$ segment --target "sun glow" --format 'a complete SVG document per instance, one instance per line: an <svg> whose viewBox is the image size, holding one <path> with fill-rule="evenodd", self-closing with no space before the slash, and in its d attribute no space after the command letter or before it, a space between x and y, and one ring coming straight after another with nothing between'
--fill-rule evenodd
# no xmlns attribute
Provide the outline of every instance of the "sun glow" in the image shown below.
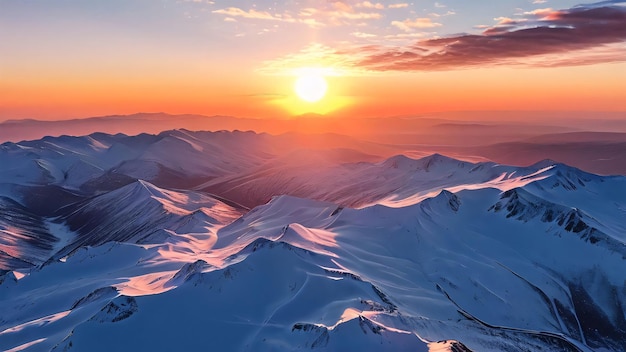
<svg viewBox="0 0 626 352"><path fill-rule="evenodd" d="M320 101L325 95L328 88L327 82L323 76L315 73L307 73L298 77L294 85L294 89L298 97L303 100L310 103L314 103Z"/></svg>
<svg viewBox="0 0 626 352"><path fill-rule="evenodd" d="M353 103L353 99L346 94L348 86L341 73L333 68L304 66L305 67L294 68L284 72L284 74L276 76L276 84L281 87L281 94L277 97L267 101L271 104L279 106L290 116L293 117L308 114L327 115L335 112Z"/></svg>

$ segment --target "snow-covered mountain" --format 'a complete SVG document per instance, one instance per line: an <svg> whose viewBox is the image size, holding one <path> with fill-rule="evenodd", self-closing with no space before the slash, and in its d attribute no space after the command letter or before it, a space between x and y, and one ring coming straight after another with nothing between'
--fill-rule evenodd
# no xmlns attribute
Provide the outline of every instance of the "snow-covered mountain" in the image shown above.
<svg viewBox="0 0 626 352"><path fill-rule="evenodd" d="M250 206L264 203L277 194L287 194L300 197L328 201L351 207L360 207L376 204L382 204L392 207L400 207L415 203L437 194L443 187L458 190L465 188L490 187L507 190L546 176L541 167L517 168L499 165L489 162L474 164L435 154L416 160L400 154L376 163L367 162L351 163L333 163L319 157L319 153L307 153L307 151L298 151L295 157L275 159L270 163L266 163L246 173L214 179L196 188L216 193ZM311 154L319 158L312 163L316 166L311 168Z"/></svg>
<svg viewBox="0 0 626 352"><path fill-rule="evenodd" d="M143 134L131 137L122 134L112 135L97 133L82 137L46 137L40 140L15 143L6 142L0 146L0 162L5 165L0 178L0 182L15 182L26 185L53 184L76 190L89 191L103 187L108 190L115 185L101 185L113 175L124 176L130 179L143 179L163 183L182 182L196 178L204 180L223 175L239 172L262 161L270 156L263 148L272 146L262 141L268 136L249 132L191 132L183 130L174 130L155 135Z"/></svg>
<svg viewBox="0 0 626 352"><path fill-rule="evenodd" d="M214 350L231 351L355 350L370 351L624 351L626 343L626 177L601 177L547 160L524 168L488 163L470 163L435 154L418 160L399 155L380 161L343 148L284 150L285 144L268 135L174 131L155 136L92 135L1 145L0 203L0 349L9 351Z"/></svg>

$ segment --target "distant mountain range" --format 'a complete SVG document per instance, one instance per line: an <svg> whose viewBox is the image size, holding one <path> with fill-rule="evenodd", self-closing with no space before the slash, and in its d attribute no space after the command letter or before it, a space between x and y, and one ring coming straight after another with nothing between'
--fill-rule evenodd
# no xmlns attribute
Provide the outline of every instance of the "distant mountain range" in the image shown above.
<svg viewBox="0 0 626 352"><path fill-rule="evenodd" d="M315 149L348 148L382 160L398 154L404 154L416 157L438 153L473 162L489 160L510 165L525 166L543 159L551 159L592 172L605 175L618 174L626 175L626 113L488 112L433 113L423 116L384 117L378 118L303 116L291 119L259 119L222 116L172 115L161 113L145 113L58 121L12 120L0 123L0 142L17 142L40 139L46 136L74 136L104 133L134 135L145 133L158 134L165 131L179 129L198 131L253 131L259 134L267 133L285 141L290 140L293 145L284 144L292 150L302 148Z"/></svg>
<svg viewBox="0 0 626 352"><path fill-rule="evenodd" d="M229 132L200 132L174 130L153 134L128 135L99 133L78 137L53 137L0 145L0 351L61 351L214 350L227 351L346 351L622 351L626 349L626 176L599 176L549 159L519 167L488 161L467 161L440 154L414 157L426 151L408 149L406 154L393 155L399 146L333 134ZM575 140L592 146L599 137L611 145L622 143L621 134L583 134L531 137L526 143L569 145Z"/></svg>

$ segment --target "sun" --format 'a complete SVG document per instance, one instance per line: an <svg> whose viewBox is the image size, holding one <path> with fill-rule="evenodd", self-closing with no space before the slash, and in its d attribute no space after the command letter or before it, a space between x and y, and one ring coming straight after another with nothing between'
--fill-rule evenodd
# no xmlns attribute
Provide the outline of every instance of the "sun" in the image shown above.
<svg viewBox="0 0 626 352"><path fill-rule="evenodd" d="M295 92L299 98L305 101L310 103L314 103L319 101L324 97L326 93L328 88L328 84L323 76L315 73L307 73L298 77L295 83L294 88Z"/></svg>

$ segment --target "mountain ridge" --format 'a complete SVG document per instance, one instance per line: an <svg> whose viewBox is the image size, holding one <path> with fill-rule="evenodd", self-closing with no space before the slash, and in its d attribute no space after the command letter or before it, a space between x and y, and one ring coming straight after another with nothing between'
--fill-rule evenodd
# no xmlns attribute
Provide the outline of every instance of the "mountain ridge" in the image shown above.
<svg viewBox="0 0 626 352"><path fill-rule="evenodd" d="M625 279L626 234L626 176L599 176L547 159L522 168L491 162L472 163L436 153L419 159L398 155L376 160L353 162L364 155L334 148L283 150L294 137L276 142L273 136L250 133L172 131L159 135L124 136L96 135L80 139L64 138L0 147L0 159L12 168L3 171L0 209L1 251L13 255L0 262L0 350L46 351L73 348L81 350L198 349L210 342L216 349L261 351L311 349L329 352L359 345L363 351L389 350L446 351L618 351L624 349L626 293L620 288ZM232 194L259 197L249 209L237 206ZM162 184L164 176L152 175L145 165L157 165L157 172L166 170L174 187ZM147 176L122 173L128 160ZM223 176L193 179L219 169ZM39 180L42 170L32 165L43 165L50 178ZM85 187L71 180L98 183L100 187ZM46 212L39 204L43 198L48 203ZM74 167L73 178L62 176ZM108 153L116 157L97 161ZM90 164L102 171L92 174Z"/></svg>

